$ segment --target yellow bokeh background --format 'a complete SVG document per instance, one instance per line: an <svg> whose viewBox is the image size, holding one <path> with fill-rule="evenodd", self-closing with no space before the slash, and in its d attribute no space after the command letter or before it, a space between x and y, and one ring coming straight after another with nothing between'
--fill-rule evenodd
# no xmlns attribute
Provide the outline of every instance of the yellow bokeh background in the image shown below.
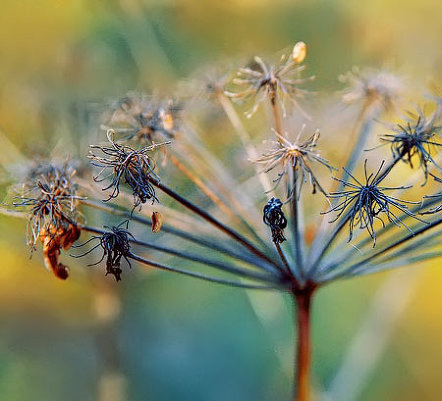
<svg viewBox="0 0 442 401"><path fill-rule="evenodd" d="M84 104L99 102L134 89L169 91L179 79L192 75L206 64L229 63L233 58L275 52L301 39L309 44L309 70L318 76L317 90L338 90L337 76L355 65L389 66L409 76L419 87L438 86L441 68L442 8L437 0L352 2L348 1L230 0L221 1L185 0L146 1L136 0L2 0L0 15L0 157L5 193L9 175L20 162L20 155L40 154L69 144L80 154L87 132L77 133L88 129L76 122ZM0 401L63 400L203 400L279 400L290 399L292 336L290 305L278 295L250 295L160 273L148 273L135 269L122 284L102 283L102 271L85 269L81 262L70 262L72 276L66 283L55 279L44 269L39 251L31 257L25 244L25 222L12 217L0 216ZM376 361L359 386L354 400L421 400L434 401L442 399L441 369L442 363L442 273L440 260L408 268L412 278L398 274L396 288L404 306L391 322L381 320L379 332L389 326L389 334ZM315 303L314 334L314 376L319 398L333 382L352 343L390 276L390 272L330 285L321 292ZM111 327L112 310L118 308L118 318ZM399 289L403 281L405 296Z"/></svg>

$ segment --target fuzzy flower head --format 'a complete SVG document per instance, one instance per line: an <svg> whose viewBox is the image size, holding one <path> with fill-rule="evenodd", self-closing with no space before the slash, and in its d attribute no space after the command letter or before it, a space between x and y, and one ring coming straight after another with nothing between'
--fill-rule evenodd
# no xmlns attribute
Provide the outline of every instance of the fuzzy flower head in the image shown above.
<svg viewBox="0 0 442 401"><path fill-rule="evenodd" d="M114 131L110 129L106 134L111 146L105 146L91 145L90 148L100 150L105 156L98 156L91 151L89 157L92 161L93 165L101 168L100 172L93 178L97 182L101 182L110 176L102 177L103 173L111 168L111 183L102 190L113 189L106 202L119 196L120 190L120 184L121 178L132 189L134 200L134 208L147 202L147 200L157 201L154 188L150 181L151 176L157 178L156 174L154 173L155 163L149 155L155 148L166 143L153 144L137 150L131 147L117 143L113 140Z"/></svg>
<svg viewBox="0 0 442 401"><path fill-rule="evenodd" d="M440 119L442 108L440 106L430 118L426 118L422 111L418 110L416 115L412 115L405 124L400 124L393 128L394 134L386 134L381 137L381 141L391 144L391 151L394 158L398 158L409 165L413 169L413 158L417 159L419 168L424 172L425 180L423 186L427 181L429 173L429 168L432 164L441 174L442 169L436 162L431 155L431 151L442 146L437 140L442 128L440 124Z"/></svg>
<svg viewBox="0 0 442 401"><path fill-rule="evenodd" d="M336 178L334 179L344 184L344 190L330 193L328 196L333 199L337 199L338 203L325 213L337 212L337 217L331 222L334 222L344 215L343 220L349 222L349 237L348 241L352 240L354 228L359 226L360 229L366 229L373 240L373 248L376 244L376 235L374 227L375 220L378 220L385 228L384 216L389 222L399 226L403 226L412 232L410 228L399 218L393 212L394 209L403 213L405 217L409 216L421 221L412 212L407 209L407 204L419 204L419 202L413 202L401 200L395 197L386 195L386 191L405 189L410 188L410 186L394 187L382 187L378 185L384 176L383 172L384 162L382 162L376 174L367 175L366 161L364 165L365 179L365 183L361 182L352 175L344 167L344 171L351 177L354 182L348 182Z"/></svg>
<svg viewBox="0 0 442 401"><path fill-rule="evenodd" d="M304 42L298 42L294 47L290 54L282 56L279 63L275 65L268 65L259 57L254 57L254 61L247 67L241 68L232 83L238 86L238 91L231 92L229 91L224 92L235 101L240 102L244 102L253 98L255 103L250 111L245 115L249 118L255 113L260 104L268 98L273 105L278 103L281 107L285 117L287 106L295 106L305 114L299 105L296 99L305 97L308 92L299 87L315 77L301 78L300 74L306 67L300 64L305 60L307 48Z"/></svg>
<svg viewBox="0 0 442 401"><path fill-rule="evenodd" d="M281 168L275 181L277 186L285 175L288 178L292 177L293 179L289 180L288 189L288 198L295 196L299 198L304 183L310 180L313 194L318 189L326 196L326 192L317 179L312 168L312 163L319 163L326 167L333 172L333 168L325 158L321 157L317 149L316 149L320 134L318 130L310 137L305 140L299 139L305 126L303 126L296 140L292 143L283 136L276 133L279 141L272 141L273 148L265 153L254 162L264 164L264 171L268 172L276 168Z"/></svg>
<svg viewBox="0 0 442 401"><path fill-rule="evenodd" d="M340 81L349 85L344 91L342 98L343 102L347 103L351 103L362 100L369 104L376 104L381 105L385 110L392 109L403 91L404 85L403 81L397 76L385 70L371 69L365 69L361 71L355 67L351 71L346 74L339 77Z"/></svg>
<svg viewBox="0 0 442 401"><path fill-rule="evenodd" d="M120 100L117 104L104 128L108 129L111 128L117 133L125 135L125 139L148 145L167 140L173 139L177 132L179 125L181 107L172 100L162 101L158 101L151 97L131 95Z"/></svg>
<svg viewBox="0 0 442 401"><path fill-rule="evenodd" d="M275 198L271 198L268 202L264 207L263 212L263 222L271 228L273 242L277 244L281 243L286 240L283 230L287 227L287 220L281 208L283 204L279 199Z"/></svg>
<svg viewBox="0 0 442 401"><path fill-rule="evenodd" d="M101 259L97 262L89 266L93 266L99 264L106 258L106 275L110 274L114 276L117 282L121 280L121 275L122 271L121 266L121 260L123 257L131 268L130 262L127 258L131 255L130 250L130 244L129 239L134 237L129 231L118 226L114 226L112 227L106 227L110 230L105 232L100 236L94 236L89 240L83 244L79 245L79 247L83 246L89 243L89 242L99 240L99 242L89 250L80 255L72 255L77 258L82 257L92 252L100 246L103 252Z"/></svg>

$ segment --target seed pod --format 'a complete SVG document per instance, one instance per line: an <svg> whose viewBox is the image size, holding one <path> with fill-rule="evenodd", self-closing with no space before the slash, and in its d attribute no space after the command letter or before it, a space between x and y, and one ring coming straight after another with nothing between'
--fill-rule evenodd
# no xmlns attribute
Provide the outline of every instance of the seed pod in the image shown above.
<svg viewBox="0 0 442 401"><path fill-rule="evenodd" d="M302 63L305 60L307 51L307 47L305 43L301 41L296 43L293 49L292 56L293 61L298 64Z"/></svg>
<svg viewBox="0 0 442 401"><path fill-rule="evenodd" d="M159 211L154 211L151 216L152 224L151 229L153 233L155 233L159 232L162 226L162 216Z"/></svg>

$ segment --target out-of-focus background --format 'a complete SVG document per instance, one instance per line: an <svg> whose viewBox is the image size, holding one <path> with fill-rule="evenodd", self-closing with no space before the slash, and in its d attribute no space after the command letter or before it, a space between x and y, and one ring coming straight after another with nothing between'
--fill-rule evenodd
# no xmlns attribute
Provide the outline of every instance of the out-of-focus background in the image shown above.
<svg viewBox="0 0 442 401"><path fill-rule="evenodd" d="M78 155L87 153L84 137L95 114L89 110L104 99L120 96L132 89L169 91L179 79L195 75L205 64L228 64L236 57L273 53L302 39L309 45L308 71L317 76L314 89L333 91L341 88L337 77L355 65L387 66L406 75L422 87L441 80L441 9L439 0L376 0L368 2L337 0L227 0L219 1L187 0L2 0L0 14L0 125L1 137L0 160L5 167L16 161L20 154L46 154L50 148L58 152L70 148ZM25 243L25 222L0 216L0 400L15 401L101 400L207 401L288 400L291 386L293 342L291 305L279 294L254 293L220 287L164 273L126 272L123 281L117 284L100 269L84 268L84 263L71 261L71 278L65 282L56 279L44 269L39 251L30 259ZM314 305L314 383L324 400L439 400L442 396L442 304L440 267L435 262L393 274L385 274L333 284L321 291Z"/></svg>

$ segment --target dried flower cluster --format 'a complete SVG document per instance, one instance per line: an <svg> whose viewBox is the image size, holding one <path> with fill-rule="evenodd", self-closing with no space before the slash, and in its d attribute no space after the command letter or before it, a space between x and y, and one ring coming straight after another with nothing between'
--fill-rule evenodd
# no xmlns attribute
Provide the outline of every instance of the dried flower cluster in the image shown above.
<svg viewBox="0 0 442 401"><path fill-rule="evenodd" d="M415 156L418 162L418 167L423 170L425 177L424 186L428 178L429 172L429 167L435 167L440 175L442 169L431 155L432 149L442 146L437 140L437 136L441 131L442 127L437 125L441 115L442 109L440 105L430 118L426 118L422 111L418 110L416 115L412 115L405 124L400 124L393 128L394 134L386 134L381 137L381 140L390 144L393 157L399 159L408 164L413 168L413 157Z"/></svg>
<svg viewBox="0 0 442 401"><path fill-rule="evenodd" d="M174 138L179 127L181 106L172 100L168 100L164 102L157 101L154 97L149 97L135 94L131 94L117 102L111 113L105 125L106 129L112 128L116 132L123 135L126 140L148 145L169 140Z"/></svg>
<svg viewBox="0 0 442 401"><path fill-rule="evenodd" d="M336 179L344 185L343 191L331 192L328 196L333 199L338 199L339 203L331 208L329 212L333 211L337 212L337 216L333 222L337 220L346 212L345 220L349 220L349 242L352 238L354 229L357 226L362 229L366 229L373 240L373 248L376 244L376 235L374 227L374 221L377 220L381 222L383 227L387 226L381 216L385 216L389 222L398 226L402 225L411 231L411 230L400 218L396 217L392 210L394 208L414 218L419 220L414 213L409 211L406 204L418 204L421 202L415 202L405 201L385 194L386 191L398 190L410 188L410 186L394 187L383 187L379 186L381 180L383 175L381 172L385 162L382 162L376 174L372 174L368 175L365 161L364 169L365 175L365 183L362 183L350 173L346 171L349 176L353 179L354 183Z"/></svg>
<svg viewBox="0 0 442 401"><path fill-rule="evenodd" d="M248 66L240 69L233 83L240 88L238 91L226 91L227 95L235 101L244 102L254 97L255 103L251 110L247 114L248 118L252 117L261 103L268 99L274 106L277 102L282 107L284 117L289 106L294 106L303 111L297 101L296 98L304 98L308 92L300 87L305 83L315 78L313 77L305 78L301 78L300 73L306 68L302 64L306 56L306 45L302 42L298 42L294 47L291 53L282 56L279 63L275 65L268 65L259 57L255 57L252 63Z"/></svg>
<svg viewBox="0 0 442 401"><path fill-rule="evenodd" d="M89 156L92 161L93 165L101 168L100 172L94 177L94 181L101 182L110 176L103 177L103 173L109 169L112 169L111 178L111 183L102 190L113 189L106 202L119 196L120 190L120 182L122 178L133 192L134 208L144 203L148 200L157 201L155 190L150 181L152 176L156 177L154 171L155 165L149 154L153 149L163 144L154 144L138 150L126 145L121 145L114 141L113 136L113 131L109 130L107 136L111 146L105 146L91 145L91 149L98 149L104 154L104 158L95 154L91 151Z"/></svg>
<svg viewBox="0 0 442 401"><path fill-rule="evenodd" d="M121 275L122 271L121 266L121 260L123 257L131 268L131 264L128 258L131 255L130 250L130 244L129 242L130 238L134 239L133 235L127 230L114 226L108 231L104 232L99 236L92 236L92 238L83 244L82 244L77 247L81 247L92 241L99 240L99 243L84 253L83 254L74 256L75 257L82 257L87 255L99 247L102 247L103 254L100 260L90 266L96 265L102 262L106 256L106 275L110 274L114 276L117 282L121 280Z"/></svg>
<svg viewBox="0 0 442 401"><path fill-rule="evenodd" d="M312 188L312 194L316 193L317 187L324 195L326 192L317 179L312 169L311 164L315 162L327 167L331 173L333 168L326 159L320 156L316 148L320 134L318 130L310 137L306 140L301 141L300 137L303 131L301 130L295 142L291 143L286 138L279 134L277 134L278 141L272 141L273 149L269 150L255 161L264 165L264 170L266 173L276 168L282 168L275 181L277 186L283 177L289 180L287 197L295 196L299 198L304 183L310 181Z"/></svg>
<svg viewBox="0 0 442 401"><path fill-rule="evenodd" d="M100 168L98 175L85 168L81 180L74 181L74 171L67 163L62 166L51 164L34 169L28 176L19 200L13 205L26 209L31 246L41 240L46 263L59 279L68 277L67 267L58 261L62 249L67 249L79 238L80 232L93 233L91 240L99 242L78 257L83 257L100 247L103 253L99 263L106 259L106 273L121 281L121 260L130 260L151 267L234 287L279 290L290 294L298 307L298 371L296 387L299 401L308 399L309 321L311 300L315 292L328 282L404 266L440 256L440 231L441 190L429 193L428 176L433 177L432 184L439 185L442 180L438 159L441 110L440 99L431 115L420 110L403 124L388 126L388 132L380 137L381 145L390 145L392 158L385 163L379 155L377 173L370 173L363 154L375 120L397 103L403 87L399 78L384 71L354 71L341 79L351 85L344 93L344 102L363 100L355 129L341 128L354 134L354 145L340 175L318 148L319 130L305 140L302 129L294 141L290 140L292 130L286 117L307 93L299 87L309 80L300 76L306 54L306 45L301 41L274 66L257 57L248 67L240 69L236 77L222 88L217 84L216 95L210 98L218 103L245 149L243 160L250 159L250 174L242 174L247 167L219 159L219 149L212 149L190 129L177 137L178 108L175 102L158 102L142 96L127 96L112 109L106 125L108 144L92 146L89 156L92 166ZM265 130L270 148L260 156L251 137L233 103L255 101L247 116L251 117L265 100L271 112L273 130ZM114 226L106 231L78 222L80 205L91 213L93 209L140 224L149 241L136 240L129 230ZM155 171L157 152L172 141L170 159L177 171L185 176L184 185L169 186L170 175L166 167L161 172L161 182ZM403 186L387 186L383 181L394 176L395 167L402 161L411 168L419 167L424 173L423 186L416 186L418 180L411 176ZM116 205L100 202L96 187L88 184L92 177L95 182L109 181L103 189L110 192L106 203L128 192L134 197L132 204L124 206L125 197ZM161 203L157 190L171 200L144 216L136 208L150 201ZM325 196L324 213L305 213L316 205L310 201L318 189ZM134 243L138 250L149 249L149 260L130 249ZM329 193L325 182L333 183L331 174L336 174L334 189ZM262 189L257 192L253 177L256 171ZM197 264L204 265L210 274L193 270ZM405 201L398 198L395 191L407 191ZM167 264L156 260L159 254L168 255ZM302 190L308 181L312 187L312 194ZM272 189L270 173L278 173ZM426 193L411 194L412 187ZM373 105L377 105L375 113L366 111ZM329 213L337 213L330 223ZM271 198L263 205L263 196ZM327 135L327 126L320 130Z"/></svg>
<svg viewBox="0 0 442 401"><path fill-rule="evenodd" d="M77 193L77 186L71 181L76 172L67 162L60 166L55 164L42 164L30 169L27 180L23 187L22 193L12 205L23 208L28 212L28 242L34 248L38 238L43 244L43 251L46 266L59 278L64 279L68 277L67 267L58 261L61 249L67 250L80 237L80 231L77 225L78 214L76 207L79 197Z"/></svg>

